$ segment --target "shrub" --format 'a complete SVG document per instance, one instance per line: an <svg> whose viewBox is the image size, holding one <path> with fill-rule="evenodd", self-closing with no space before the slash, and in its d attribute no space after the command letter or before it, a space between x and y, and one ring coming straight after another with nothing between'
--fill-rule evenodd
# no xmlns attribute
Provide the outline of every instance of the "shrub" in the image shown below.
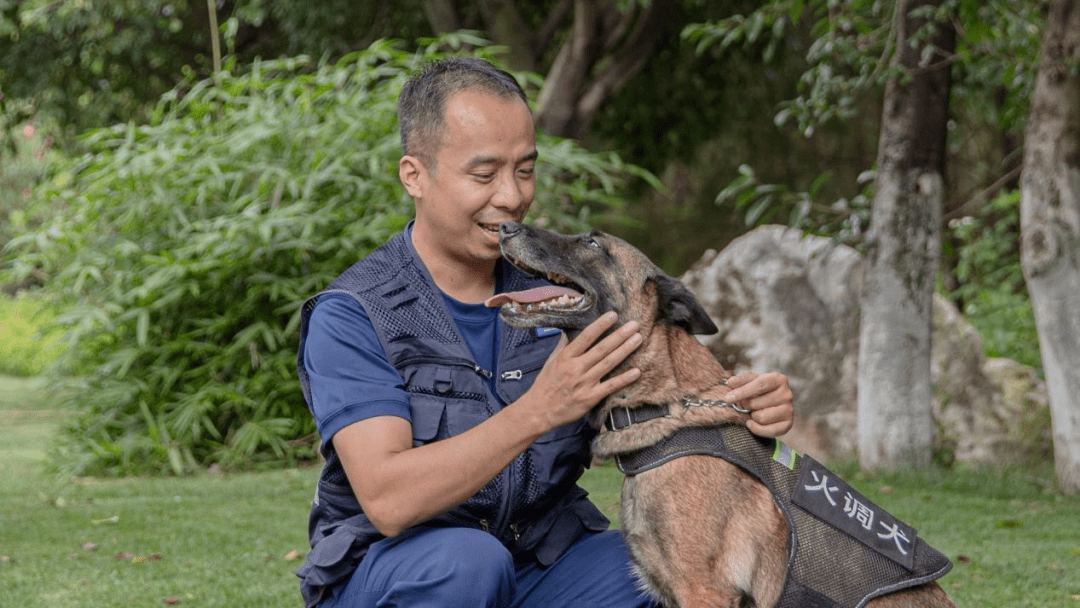
<svg viewBox="0 0 1080 608"><path fill-rule="evenodd" d="M0 250L16 235L40 226L43 220L52 215L51 210L39 204L42 192L50 182L62 181L67 176L60 170L68 163L65 155L60 151L53 134L57 131L54 127L34 118L34 108L28 104L15 103L5 100L0 90ZM3 285L4 291L13 294L18 290L16 285ZM26 277L32 281L36 277Z"/></svg>
<svg viewBox="0 0 1080 608"><path fill-rule="evenodd" d="M1020 191L1005 191L980 209L977 215L950 222L949 228L958 244L955 250L957 261L954 273L959 284L949 295L982 338L987 356L1008 358L1032 367L1041 368L1041 359L1034 315L1022 271L1018 244L1020 233L1019 209Z"/></svg>
<svg viewBox="0 0 1080 608"><path fill-rule="evenodd" d="M90 152L78 162L72 187L52 194L71 210L36 232L15 239L9 260L15 277L37 271L51 277L46 287L76 305L61 321L73 334L68 365L87 372L67 382L79 416L68 427L63 463L69 471L84 474L119 474L170 471L180 474L211 463L234 467L285 463L314 456L315 432L294 374L300 305L348 266L403 228L413 208L397 178L396 94L418 64L442 55L436 50L461 41L460 37L434 41L419 53L404 52L396 43L383 41L332 64L301 57L255 63L239 74L232 65L216 79L187 83L164 97L147 125L126 124L91 132L83 140ZM631 174L643 174L611 155L589 154L570 142L540 138L539 219L557 228L582 229L591 212L616 205L616 188Z"/></svg>
<svg viewBox="0 0 1080 608"><path fill-rule="evenodd" d="M0 373L17 376L35 376L43 374L48 366L59 358L64 349L61 332L54 327L55 313L42 299L30 297L23 292L14 298L0 297Z"/></svg>

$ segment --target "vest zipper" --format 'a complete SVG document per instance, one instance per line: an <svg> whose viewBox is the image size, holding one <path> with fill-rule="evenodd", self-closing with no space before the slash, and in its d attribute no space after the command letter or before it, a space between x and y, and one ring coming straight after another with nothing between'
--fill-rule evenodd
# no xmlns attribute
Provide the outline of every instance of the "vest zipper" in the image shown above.
<svg viewBox="0 0 1080 608"><path fill-rule="evenodd" d="M494 522L486 519L479 522L482 529L492 534L500 540L504 538L511 514L511 509L516 500L515 494L516 490L512 464L498 474L506 476L506 489ZM408 365L423 363L450 365L469 368L486 380L492 377L493 373L470 359L454 357L439 357L424 355L417 355L400 360L394 366L399 369ZM520 536L515 524L511 524L509 528L513 531L515 539ZM522 370L515 370L507 374L522 375Z"/></svg>
<svg viewBox="0 0 1080 608"><path fill-rule="evenodd" d="M546 359L536 364L513 370L503 372L499 375L502 380L521 380L525 374L541 369L546 362Z"/></svg>
<svg viewBox="0 0 1080 608"><path fill-rule="evenodd" d="M404 366L421 363L429 363L445 365L451 365L459 367L466 367L471 369L478 375L486 379L490 379L494 374L473 361L469 359L453 357L437 357L420 355L416 356L408 357L396 363L395 366Z"/></svg>

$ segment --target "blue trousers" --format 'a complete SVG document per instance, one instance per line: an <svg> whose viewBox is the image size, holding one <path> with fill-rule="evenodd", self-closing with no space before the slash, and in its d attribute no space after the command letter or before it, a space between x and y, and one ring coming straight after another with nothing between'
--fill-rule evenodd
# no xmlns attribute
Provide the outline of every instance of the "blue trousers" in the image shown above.
<svg viewBox="0 0 1080 608"><path fill-rule="evenodd" d="M545 568L536 564L516 566L508 550L489 533L467 528L419 528L372 545L351 579L336 588L317 608L386 608L395 607L426 608L644 608L654 606L637 588L630 569L627 550L618 531L585 534L553 564Z"/></svg>

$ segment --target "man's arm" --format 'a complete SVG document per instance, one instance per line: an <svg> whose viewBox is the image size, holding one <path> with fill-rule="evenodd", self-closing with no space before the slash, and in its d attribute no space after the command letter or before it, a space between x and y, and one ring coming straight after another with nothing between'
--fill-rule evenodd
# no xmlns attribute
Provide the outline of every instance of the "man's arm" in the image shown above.
<svg viewBox="0 0 1080 608"><path fill-rule="evenodd" d="M472 429L453 437L414 448L410 422L395 416L379 416L348 425L335 434L332 441L352 487L367 516L382 534L392 537L464 502L492 480L536 439L555 428L583 417L598 401L637 380L640 372L634 368L604 381L605 376L642 343L636 322L628 323L598 342L598 338L617 321L615 315L605 315L586 328L573 342L564 342L553 352L530 389L522 397Z"/></svg>

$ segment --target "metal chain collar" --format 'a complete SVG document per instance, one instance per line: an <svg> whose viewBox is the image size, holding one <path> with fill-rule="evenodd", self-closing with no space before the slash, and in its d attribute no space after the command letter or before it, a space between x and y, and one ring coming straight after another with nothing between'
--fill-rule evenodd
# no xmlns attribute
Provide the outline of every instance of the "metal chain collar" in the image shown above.
<svg viewBox="0 0 1080 608"><path fill-rule="evenodd" d="M683 406L688 408L695 407L728 407L739 413L746 414L751 413L751 410L743 408L733 403L722 400L713 400L693 399L689 397L683 397L681 400Z"/></svg>

